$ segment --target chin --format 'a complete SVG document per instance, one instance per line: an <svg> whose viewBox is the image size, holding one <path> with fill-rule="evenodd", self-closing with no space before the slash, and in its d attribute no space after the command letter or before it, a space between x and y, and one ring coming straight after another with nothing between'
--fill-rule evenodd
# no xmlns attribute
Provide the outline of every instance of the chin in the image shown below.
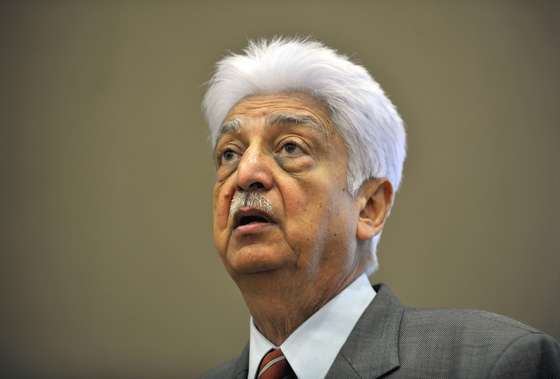
<svg viewBox="0 0 560 379"><path fill-rule="evenodd" d="M295 258L293 254L283 249L279 249L275 246L260 244L251 244L237 249L233 249L227 252L227 259L230 269L234 275L240 275L261 273L273 271L289 267L295 264Z"/></svg>

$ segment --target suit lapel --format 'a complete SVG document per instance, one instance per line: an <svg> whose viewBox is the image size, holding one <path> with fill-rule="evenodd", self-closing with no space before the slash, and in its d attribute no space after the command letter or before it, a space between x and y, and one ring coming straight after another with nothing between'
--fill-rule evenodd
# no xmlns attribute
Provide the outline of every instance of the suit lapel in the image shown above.
<svg viewBox="0 0 560 379"><path fill-rule="evenodd" d="M398 300L385 285L381 285L374 286L377 293L373 301L366 309L348 338L327 374L327 378L377 378L399 367L398 348L400 325L403 313L403 309Z"/></svg>

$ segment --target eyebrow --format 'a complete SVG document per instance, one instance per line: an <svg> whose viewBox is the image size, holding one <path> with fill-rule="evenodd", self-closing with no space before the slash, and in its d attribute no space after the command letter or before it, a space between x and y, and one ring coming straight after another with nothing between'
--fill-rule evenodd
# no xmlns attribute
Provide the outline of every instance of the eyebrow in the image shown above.
<svg viewBox="0 0 560 379"><path fill-rule="evenodd" d="M282 113L274 113L266 117L266 126L271 126L281 124L292 124L308 126L321 132L322 133L326 133L325 128L312 116L292 114ZM218 140L221 135L238 131L242 124L240 119L235 118L223 123L218 134Z"/></svg>
<svg viewBox="0 0 560 379"><path fill-rule="evenodd" d="M222 124L218 136L218 140L221 135L222 135L226 133L229 133L237 131L241 126L241 121L238 119L232 119Z"/></svg>

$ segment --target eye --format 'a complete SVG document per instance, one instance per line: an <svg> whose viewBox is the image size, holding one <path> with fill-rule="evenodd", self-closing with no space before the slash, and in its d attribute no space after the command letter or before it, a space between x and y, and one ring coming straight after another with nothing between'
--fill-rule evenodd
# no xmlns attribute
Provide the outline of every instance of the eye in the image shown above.
<svg viewBox="0 0 560 379"><path fill-rule="evenodd" d="M281 146L281 152L284 152L289 155L296 155L302 153L302 150L296 143L292 142L287 142Z"/></svg>
<svg viewBox="0 0 560 379"><path fill-rule="evenodd" d="M305 140L296 136L290 137L277 142L275 153L275 159L282 169L288 172L301 172L312 168L314 163L313 151Z"/></svg>
<svg viewBox="0 0 560 379"><path fill-rule="evenodd" d="M223 151L220 156L220 163L226 163L230 162L234 160L238 157L238 153L233 150L229 148Z"/></svg>

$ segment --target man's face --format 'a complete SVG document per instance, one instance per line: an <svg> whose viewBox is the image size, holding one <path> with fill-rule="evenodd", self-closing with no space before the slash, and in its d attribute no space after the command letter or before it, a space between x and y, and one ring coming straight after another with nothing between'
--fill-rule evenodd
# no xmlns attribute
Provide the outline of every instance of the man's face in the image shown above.
<svg viewBox="0 0 560 379"><path fill-rule="evenodd" d="M357 265L356 246L356 227L359 211L358 207L347 189L347 152L344 142L331 124L327 107L312 97L301 93L249 96L232 108L227 116L215 149L215 158L217 166L217 178L214 188L214 242L229 273L236 280L252 274L282 272L300 283L312 280L335 280Z"/></svg>

